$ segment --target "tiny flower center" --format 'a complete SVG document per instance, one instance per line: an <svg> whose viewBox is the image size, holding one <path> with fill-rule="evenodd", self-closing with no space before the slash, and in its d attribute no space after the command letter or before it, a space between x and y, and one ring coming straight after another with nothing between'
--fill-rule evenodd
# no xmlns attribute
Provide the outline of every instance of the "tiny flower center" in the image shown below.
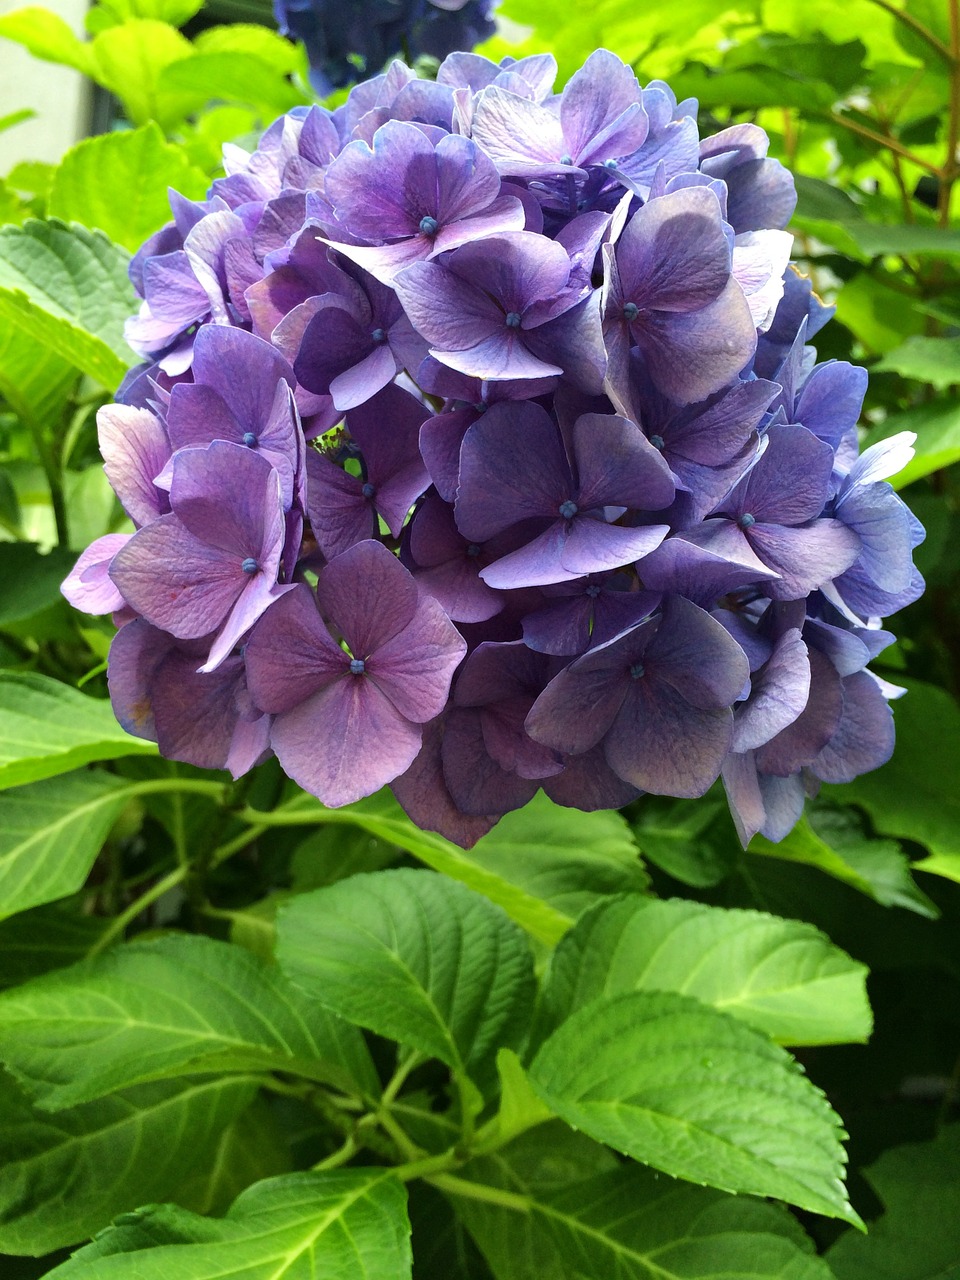
<svg viewBox="0 0 960 1280"><path fill-rule="evenodd" d="M367 482L362 485L361 492L363 497L367 499L372 499L376 493L376 489L374 485L368 482Z"/></svg>
<svg viewBox="0 0 960 1280"><path fill-rule="evenodd" d="M614 158L609 158L603 161L603 167L608 170L615 170L618 166L618 161Z"/></svg>
<svg viewBox="0 0 960 1280"><path fill-rule="evenodd" d="M623 318L629 323L633 323L636 319L639 313L639 308L637 304L631 301L624 304L623 311Z"/></svg>
<svg viewBox="0 0 960 1280"><path fill-rule="evenodd" d="M471 558L475 558L480 555L481 549L480 545L475 543L470 543L466 548L466 555Z"/></svg>
<svg viewBox="0 0 960 1280"><path fill-rule="evenodd" d="M515 329L520 327L522 316L518 313L512 311L506 314L505 321L506 326L509 328Z"/></svg>
<svg viewBox="0 0 960 1280"><path fill-rule="evenodd" d="M373 330L370 335L373 342L378 345L384 343L386 339L386 334L382 328L378 327Z"/></svg>
<svg viewBox="0 0 960 1280"><path fill-rule="evenodd" d="M558 507L558 512L560 516L567 520L573 519L577 514L579 509L576 503L571 500L566 500Z"/></svg>
<svg viewBox="0 0 960 1280"><path fill-rule="evenodd" d="M246 447L251 448L257 447L258 439L254 433L249 431L244 433L242 442Z"/></svg>
<svg viewBox="0 0 960 1280"><path fill-rule="evenodd" d="M573 162L572 158L569 154L565 154L560 157L559 164L566 166L572 166Z"/></svg>
<svg viewBox="0 0 960 1280"><path fill-rule="evenodd" d="M419 230L425 235L432 238L436 235L439 229L439 223L436 218L428 215L422 218L419 224Z"/></svg>
<svg viewBox="0 0 960 1280"><path fill-rule="evenodd" d="M363 675L365 671L365 663L363 659L353 658L349 664L350 673L355 676Z"/></svg>
<svg viewBox="0 0 960 1280"><path fill-rule="evenodd" d="M601 587L597 584L590 584L586 589L585 594L592 599L596 599L601 593Z"/></svg>
<svg viewBox="0 0 960 1280"><path fill-rule="evenodd" d="M242 562L241 569L246 574L252 576L259 572L260 567L256 559L252 557L247 557Z"/></svg>
<svg viewBox="0 0 960 1280"><path fill-rule="evenodd" d="M736 522L743 529L747 529L756 523L756 519L755 516L749 513L743 513Z"/></svg>
<svg viewBox="0 0 960 1280"><path fill-rule="evenodd" d="M653 447L659 451L663 450L665 446L665 442L662 436L656 434L649 437L649 442Z"/></svg>
<svg viewBox="0 0 960 1280"><path fill-rule="evenodd" d="M633 680L637 680L643 677L645 673L645 669L642 663L635 663L630 668L629 674Z"/></svg>

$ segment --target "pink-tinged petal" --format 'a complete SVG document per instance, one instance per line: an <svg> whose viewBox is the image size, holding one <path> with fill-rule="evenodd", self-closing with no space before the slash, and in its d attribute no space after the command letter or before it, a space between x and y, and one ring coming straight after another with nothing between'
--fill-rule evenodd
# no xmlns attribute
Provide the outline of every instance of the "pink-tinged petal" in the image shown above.
<svg viewBox="0 0 960 1280"><path fill-rule="evenodd" d="M434 262L417 262L403 271L394 279L394 287L406 313L416 329L429 342L438 344L445 349L460 351L476 346L479 341L504 329L504 312L488 294L462 280L446 267Z"/></svg>
<svg viewBox="0 0 960 1280"><path fill-rule="evenodd" d="M329 392L337 409L344 412L362 404L391 382L398 371L398 363L390 346L386 342L376 346L359 362L333 378L329 384Z"/></svg>
<svg viewBox="0 0 960 1280"><path fill-rule="evenodd" d="M480 711L472 708L453 708L446 714L442 751L443 776L447 790L460 811L471 816L483 817L492 814L499 815L520 808L530 800L539 788L539 781L526 779L504 769L489 755L484 742Z"/></svg>
<svg viewBox="0 0 960 1280"><path fill-rule="evenodd" d="M450 618L457 622L474 623L486 621L501 611L505 602L500 594L489 587L479 578L476 562L462 553L458 557L426 569L418 570L415 575L421 586L435 598Z"/></svg>
<svg viewBox="0 0 960 1280"><path fill-rule="evenodd" d="M726 630L712 615L680 596L669 596L664 603L661 622L643 660L656 673L658 692L661 682L667 683L694 707L705 710L715 710L730 706L740 694L749 676L749 663L743 651Z"/></svg>
<svg viewBox="0 0 960 1280"><path fill-rule="evenodd" d="M376 530L375 510L371 501L363 496L361 480L346 472L327 458L311 450L306 457L307 486L306 509L313 534L324 556L331 559L341 554L357 543L371 538Z"/></svg>
<svg viewBox="0 0 960 1280"><path fill-rule="evenodd" d="M560 121L557 116L546 108L495 86L483 90L474 107L472 137L493 161L501 174L523 177L538 177L578 171L575 167L559 165L566 146Z"/></svg>
<svg viewBox="0 0 960 1280"><path fill-rule="evenodd" d="M100 615L116 612L124 607L125 600L109 576L109 569L116 554L130 540L131 534L112 534L97 539L81 553L74 567L61 586L61 592L72 606L82 612L93 615Z"/></svg>
<svg viewBox="0 0 960 1280"><path fill-rule="evenodd" d="M204 675L196 673L196 659L180 650L173 650L157 666L150 683L155 712L158 746L165 757L208 769L226 768L238 727L244 723L239 716L238 697L245 693L242 659L235 658L224 664L217 672ZM254 741L248 745L257 747L253 758L245 761L247 771L268 746L268 718L258 717Z"/></svg>
<svg viewBox="0 0 960 1280"><path fill-rule="evenodd" d="M395 797L407 814L421 829L435 831L464 848L470 848L494 826L497 816L482 817L466 815L457 808L447 787L443 774L441 755L443 732L443 719L439 718L423 726L423 742L421 750L408 770L391 784Z"/></svg>
<svg viewBox="0 0 960 1280"><path fill-rule="evenodd" d="M862 671L848 677L842 681L843 706L836 732L812 761L810 767L816 776L828 783L844 783L887 762L893 753L895 735L892 711L875 679L869 671Z"/></svg>
<svg viewBox="0 0 960 1280"><path fill-rule="evenodd" d="M835 733L842 713L843 697L841 680L829 660L817 650L812 648L807 651L810 667L810 694L805 708L795 720L768 742L757 748L755 752L757 767L762 773L786 777L797 772L800 768L810 764Z"/></svg>
<svg viewBox="0 0 960 1280"><path fill-rule="evenodd" d="M603 742L607 762L616 774L630 784L650 793L688 798L702 796L717 778L732 741L733 715L729 709L706 710L694 707L669 684L649 677L632 681L614 723Z"/></svg>
<svg viewBox="0 0 960 1280"><path fill-rule="evenodd" d="M419 601L419 593L414 578L381 543L369 540L357 544L332 560L319 574L317 592L321 610L342 635L354 657L366 659L402 632L413 620Z"/></svg>
<svg viewBox="0 0 960 1280"><path fill-rule="evenodd" d="M372 652L367 663L367 674L406 719L419 723L429 720L441 712L447 701L454 672L466 653L466 643L439 604L425 593L421 593L416 613L411 621L402 631Z"/></svg>
<svg viewBox="0 0 960 1280"><path fill-rule="evenodd" d="M410 767L421 747L421 728L404 719L370 680L348 674L274 720L270 743L287 775L329 807L335 808L354 802L391 782Z"/></svg>
<svg viewBox="0 0 960 1280"><path fill-rule="evenodd" d="M700 309L717 298L728 282L731 269L731 252L724 234L717 197L703 187L683 189L650 201L635 212L618 242L616 254L624 295L643 311L650 309L673 312L686 312Z"/></svg>
<svg viewBox="0 0 960 1280"><path fill-rule="evenodd" d="M820 519L809 525L794 528L771 524L756 524L750 528L748 536L754 549L761 559L780 575L779 580L768 583L766 589L772 598L783 600L800 599L841 574L855 562L860 552L861 542L856 533L838 520Z"/></svg>
<svg viewBox="0 0 960 1280"><path fill-rule="evenodd" d="M544 409L534 403L525 401L496 403L465 433L460 456L460 484L455 509L458 528L467 539L482 542L516 523L532 517L557 518L560 505L571 495L573 483L558 429Z"/></svg>
<svg viewBox="0 0 960 1280"><path fill-rule="evenodd" d="M176 516L171 514L159 518L136 533L114 558L109 572L127 603L139 614L158 627L180 638L197 638L217 631L251 578L242 569L242 557L208 545L188 531Z"/></svg>
<svg viewBox="0 0 960 1280"><path fill-rule="evenodd" d="M659 311L642 313L634 327L652 379L660 390L678 404L687 404L705 399L736 379L755 353L757 336L745 297L732 277L718 297L700 309L682 313Z"/></svg>
<svg viewBox="0 0 960 1280"><path fill-rule="evenodd" d="M368 272L381 282L392 287L399 273L412 264L428 260L436 251L435 240L421 233L416 233L390 244L378 245L351 245L332 240L324 242Z"/></svg>
<svg viewBox="0 0 960 1280"><path fill-rule="evenodd" d="M638 426L622 417L600 414L584 414L576 422L573 433L573 454L580 483L579 504L584 510L605 506L620 506L635 510L657 510L669 506L675 495L675 487L670 470L662 456L648 441Z"/></svg>
<svg viewBox="0 0 960 1280"><path fill-rule="evenodd" d="M771 658L753 679L750 697L744 705L736 709L733 749L736 753L752 750L768 742L800 716L808 701L810 689L810 662L799 629L791 628L776 643Z"/></svg>
<svg viewBox="0 0 960 1280"><path fill-rule="evenodd" d="M592 652L554 677L537 699L525 722L526 731L535 740L562 752L575 755L584 752L597 745L609 730L630 688L629 663L624 661L615 641Z"/></svg>
<svg viewBox="0 0 960 1280"><path fill-rule="evenodd" d="M126 731L134 736L156 741L157 733L150 690L153 675L158 665L177 643L170 635L151 626L141 617L122 626L112 640L109 653L107 677L111 703L116 718Z"/></svg>
<svg viewBox="0 0 960 1280"><path fill-rule="evenodd" d="M301 583L278 599L257 622L245 646L244 655L247 672L247 683L253 703L261 711L276 714L287 712L315 693L346 674L350 659L330 635L321 618L315 601L308 587Z"/></svg>
<svg viewBox="0 0 960 1280"><path fill-rule="evenodd" d="M426 420L421 428L419 442L420 450L432 481L442 499L449 504L455 501L459 479L459 462L461 445L467 430L480 416L474 408L469 408L442 413Z"/></svg>
<svg viewBox="0 0 960 1280"><path fill-rule="evenodd" d="M608 524L587 517L571 520L567 537L560 551L560 561L564 569L579 575L619 568L642 558L655 549L669 533L669 525L660 525L631 528Z"/></svg>
<svg viewBox="0 0 960 1280"><path fill-rule="evenodd" d="M269 738L272 719L268 716L260 716L252 720L247 720L241 717L236 722L228 753L223 766L235 780L247 773L270 754Z"/></svg>
<svg viewBox="0 0 960 1280"><path fill-rule="evenodd" d="M147 523L170 510L166 495L158 490L153 481L170 459L171 446L164 426L156 416L147 410L119 404L103 406L97 413L98 437L106 475L128 515L139 526Z"/></svg>
<svg viewBox="0 0 960 1280"><path fill-rule="evenodd" d="M745 850L752 839L762 828L767 818L756 767L752 751L740 754L732 753L728 755L723 764L721 775L731 816L733 820L742 846Z"/></svg>

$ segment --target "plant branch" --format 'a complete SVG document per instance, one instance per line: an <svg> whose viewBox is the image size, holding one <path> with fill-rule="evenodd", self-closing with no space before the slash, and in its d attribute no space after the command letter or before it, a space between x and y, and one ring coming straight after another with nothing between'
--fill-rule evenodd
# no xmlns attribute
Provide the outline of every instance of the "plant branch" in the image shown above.
<svg viewBox="0 0 960 1280"><path fill-rule="evenodd" d="M91 958L101 953L126 931L127 927L146 909L166 893L181 883L186 875L187 867L182 863L146 890L119 915L112 920L109 926L88 950L87 957Z"/></svg>
<svg viewBox="0 0 960 1280"><path fill-rule="evenodd" d="M472 1182L444 1172L433 1174L424 1174L425 1180L438 1189L449 1194L493 1204L524 1213L529 1213L532 1203L529 1197L485 1184Z"/></svg>
<svg viewBox="0 0 960 1280"><path fill-rule="evenodd" d="M941 170L934 164L917 155L891 136L874 131L836 112L829 112L824 115L829 121L892 152L934 176L940 177Z"/></svg>
<svg viewBox="0 0 960 1280"><path fill-rule="evenodd" d="M952 52L935 34L905 10L899 9L888 0L871 0L872 3L884 10L909 29L932 49L945 61L949 63L954 63L956 59L956 51Z"/></svg>

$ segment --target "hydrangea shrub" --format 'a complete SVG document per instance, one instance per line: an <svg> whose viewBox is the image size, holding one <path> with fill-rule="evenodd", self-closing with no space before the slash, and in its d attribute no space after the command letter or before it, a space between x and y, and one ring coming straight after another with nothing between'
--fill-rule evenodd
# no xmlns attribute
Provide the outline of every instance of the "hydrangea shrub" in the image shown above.
<svg viewBox="0 0 960 1280"><path fill-rule="evenodd" d="M267 129L253 155L231 146L205 201L171 195L173 218L131 260L131 278L144 301L127 334L143 360L98 419L106 472L136 531L95 541L63 585L70 603L120 624L109 658L110 693L119 722L172 758L241 775L272 752L288 775L330 807L347 804L389 783L413 821L467 846L541 789L558 804L588 810L622 806L644 793L695 798L721 778L740 837L783 838L821 782L844 782L884 762L893 751L892 688L867 667L893 639L880 620L914 600L924 587L911 558L923 530L886 481L911 455L907 434L859 452L857 429L866 372L843 361L818 362L809 341L832 314L789 263L795 186L756 125L738 125L700 139L695 106L599 49L557 95L550 55L494 62L453 52L428 82L400 63L353 88L341 108L296 108Z"/></svg>

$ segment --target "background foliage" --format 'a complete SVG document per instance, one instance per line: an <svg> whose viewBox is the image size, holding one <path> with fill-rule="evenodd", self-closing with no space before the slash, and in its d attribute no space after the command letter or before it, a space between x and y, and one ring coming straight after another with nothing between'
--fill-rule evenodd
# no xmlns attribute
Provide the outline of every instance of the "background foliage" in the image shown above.
<svg viewBox="0 0 960 1280"><path fill-rule="evenodd" d="M0 33L45 59L79 68L116 101L117 128L74 147L59 165L21 164L0 182L0 839L0 1257L5 1280L240 1276L463 1277L751 1276L817 1280L960 1275L960 931L960 568L959 232L960 22L957 0L756 0L746 3L505 0L491 56L552 48L565 78L600 44L701 102L701 133L746 119L762 125L797 178L796 257L838 314L818 338L818 352L871 367L864 425L871 441L907 428L918 433L917 458L894 483L929 531L917 558L929 591L893 624L900 638L878 669L909 692L896 706L898 751L885 769L825 793L787 841L739 850L722 799L641 802L621 814L578 814L539 798L466 852L411 825L388 793L330 812L265 766L239 784L165 761L117 728L103 694L110 626L72 613L58 591L77 550L124 523L97 459L94 416L134 359L121 334L135 300L125 274L129 253L166 219L168 186L198 197L218 170L222 142L247 140L279 113L309 100L304 53L255 20L211 25L194 0L99 0L82 41L46 9L20 9L0 19ZM849 1137L849 1202L843 1190L840 1116Z"/></svg>

